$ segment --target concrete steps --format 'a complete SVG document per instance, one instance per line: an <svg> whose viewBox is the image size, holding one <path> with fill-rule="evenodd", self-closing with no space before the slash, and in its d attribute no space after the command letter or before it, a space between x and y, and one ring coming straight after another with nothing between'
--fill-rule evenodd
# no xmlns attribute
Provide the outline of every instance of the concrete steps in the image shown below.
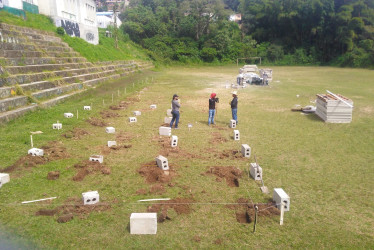
<svg viewBox="0 0 374 250"><path fill-rule="evenodd" d="M16 66L32 65L49 64L53 64L74 63L83 63L88 61L85 58L81 57L24 57L20 57L16 58L4 58L4 60L7 65Z"/></svg>
<svg viewBox="0 0 374 250"><path fill-rule="evenodd" d="M24 106L28 103L28 97L26 96L15 96L17 97L12 97L1 100L0 101L0 112L3 112L8 111L17 107Z"/></svg>
<svg viewBox="0 0 374 250"><path fill-rule="evenodd" d="M66 63L46 64L35 65L17 66L9 66L3 67L11 74L17 74L37 72L50 71L54 71L66 69L85 68L92 66L93 66L93 64L89 62L86 62L82 63Z"/></svg>
<svg viewBox="0 0 374 250"><path fill-rule="evenodd" d="M44 99L49 97L54 96L60 95L64 93L69 92L76 90L82 90L83 88L83 84L81 83L74 83L72 84L60 86L53 88L46 89L36 92L32 93L31 96L37 99Z"/></svg>

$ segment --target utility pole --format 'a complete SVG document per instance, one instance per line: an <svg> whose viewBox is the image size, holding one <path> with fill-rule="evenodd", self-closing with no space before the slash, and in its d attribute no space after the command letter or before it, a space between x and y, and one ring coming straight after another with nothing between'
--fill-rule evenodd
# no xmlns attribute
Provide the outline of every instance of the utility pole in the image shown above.
<svg viewBox="0 0 374 250"><path fill-rule="evenodd" d="M117 13L116 13L118 8L118 4L116 2L113 7L113 11L114 23L114 27L115 43L115 48L118 49L118 36L117 21Z"/></svg>

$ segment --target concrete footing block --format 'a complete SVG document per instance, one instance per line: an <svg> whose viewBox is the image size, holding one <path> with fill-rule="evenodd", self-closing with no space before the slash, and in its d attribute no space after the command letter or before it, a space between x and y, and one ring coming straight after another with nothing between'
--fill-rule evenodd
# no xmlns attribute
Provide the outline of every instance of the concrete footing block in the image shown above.
<svg viewBox="0 0 374 250"><path fill-rule="evenodd" d="M178 137L179 136L173 135L171 139L171 147L177 147L178 143Z"/></svg>
<svg viewBox="0 0 374 250"><path fill-rule="evenodd" d="M141 111L133 111L133 115L136 116L140 116L141 115Z"/></svg>
<svg viewBox="0 0 374 250"><path fill-rule="evenodd" d="M157 105L155 104L153 104L151 105L150 106L151 109L156 109L157 107Z"/></svg>
<svg viewBox="0 0 374 250"><path fill-rule="evenodd" d="M96 162L103 163L103 156L101 155L91 155L93 156L89 157L89 161L91 161Z"/></svg>
<svg viewBox="0 0 374 250"><path fill-rule="evenodd" d="M108 147L117 146L117 145L116 141L108 141L107 143Z"/></svg>
<svg viewBox="0 0 374 250"><path fill-rule="evenodd" d="M156 160L155 158L158 167L162 170L169 170L168 162L167 158L161 155L160 154L157 158L156 156Z"/></svg>
<svg viewBox="0 0 374 250"><path fill-rule="evenodd" d="M113 127L106 127L106 133L115 133L115 128Z"/></svg>
<svg viewBox="0 0 374 250"><path fill-rule="evenodd" d="M157 232L157 213L132 213L130 217L130 233L133 234L156 234Z"/></svg>
<svg viewBox="0 0 374 250"><path fill-rule="evenodd" d="M44 155L44 151L43 149L33 148L29 150L28 149L28 154L34 156L42 156Z"/></svg>
<svg viewBox="0 0 374 250"><path fill-rule="evenodd" d="M159 135L166 136L171 136L171 128L169 127L159 127Z"/></svg>
<svg viewBox="0 0 374 250"><path fill-rule="evenodd" d="M86 205L91 205L95 204L99 202L99 195L98 191L91 191L83 193L82 194L82 198L85 206Z"/></svg>
<svg viewBox="0 0 374 250"><path fill-rule="evenodd" d="M129 117L129 122L132 123L136 123L137 122L137 118L135 117Z"/></svg>
<svg viewBox="0 0 374 250"><path fill-rule="evenodd" d="M83 109L89 111L91 110L91 106L84 106Z"/></svg>
<svg viewBox="0 0 374 250"><path fill-rule="evenodd" d="M248 144L242 144L241 151L242 155L245 157L249 158L251 155L251 149Z"/></svg>
<svg viewBox="0 0 374 250"><path fill-rule="evenodd" d="M60 123L54 123L52 126L53 129L57 129L58 130L62 129L62 124Z"/></svg>
<svg viewBox="0 0 374 250"><path fill-rule="evenodd" d="M172 109L167 109L166 114L168 117L172 117Z"/></svg>
<svg viewBox="0 0 374 250"><path fill-rule="evenodd" d="M169 124L171 123L172 117L165 117L164 119L164 123Z"/></svg>
<svg viewBox="0 0 374 250"><path fill-rule="evenodd" d="M236 120L230 120L230 128L236 128L236 124L237 126L236 121Z"/></svg>
<svg viewBox="0 0 374 250"><path fill-rule="evenodd" d="M74 115L71 113L64 113L64 117L67 118L72 118Z"/></svg>
<svg viewBox="0 0 374 250"><path fill-rule="evenodd" d="M253 179L257 181L258 180L262 180L262 168L258 165L255 163L250 163L250 174Z"/></svg>
<svg viewBox="0 0 374 250"><path fill-rule="evenodd" d="M234 130L234 140L240 140L240 135L239 130Z"/></svg>
<svg viewBox="0 0 374 250"><path fill-rule="evenodd" d="M290 198L288 194L281 188L274 188L273 197L273 201L276 202L278 210L279 208L280 210L280 206L282 202L285 204L284 209L284 211L289 211L290 209Z"/></svg>
<svg viewBox="0 0 374 250"><path fill-rule="evenodd" d="M10 182L10 178L9 174L5 173L0 173L0 188L6 183Z"/></svg>

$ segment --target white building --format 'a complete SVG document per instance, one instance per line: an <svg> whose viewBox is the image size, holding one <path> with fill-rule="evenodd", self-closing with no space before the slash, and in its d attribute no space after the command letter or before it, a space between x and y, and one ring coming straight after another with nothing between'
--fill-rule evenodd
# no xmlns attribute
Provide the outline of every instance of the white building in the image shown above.
<svg viewBox="0 0 374 250"><path fill-rule="evenodd" d="M3 6L7 6L12 8L21 9L22 11L23 7L23 2L24 2L38 6L38 0L0 0L0 8L3 8Z"/></svg>
<svg viewBox="0 0 374 250"><path fill-rule="evenodd" d="M79 37L85 40L90 43L94 44L98 44L99 41L98 30L96 19L96 5L94 0L38 0L39 10L40 13L49 16L53 18L57 27L63 27L66 33L71 36Z"/></svg>
<svg viewBox="0 0 374 250"><path fill-rule="evenodd" d="M114 26L114 19L115 19L114 15L112 11L108 11L110 12L97 12L96 15L97 20L97 24L99 28L106 28L109 26ZM118 13L116 19L117 23L117 27L119 27L122 23L118 17Z"/></svg>

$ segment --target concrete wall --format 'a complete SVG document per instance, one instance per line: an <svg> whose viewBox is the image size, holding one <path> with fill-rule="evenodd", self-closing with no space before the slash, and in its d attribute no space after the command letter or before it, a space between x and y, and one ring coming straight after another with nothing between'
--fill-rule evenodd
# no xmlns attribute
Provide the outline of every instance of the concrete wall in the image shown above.
<svg viewBox="0 0 374 250"><path fill-rule="evenodd" d="M39 12L46 15L51 16L55 21L55 25L58 27L63 27L66 33L71 36L79 37L85 40L90 43L94 44L98 44L99 40L98 34L98 30L96 20L96 6L94 0L39 0Z"/></svg>
<svg viewBox="0 0 374 250"><path fill-rule="evenodd" d="M23 5L22 0L3 0L4 5L10 7L19 9L23 9Z"/></svg>

